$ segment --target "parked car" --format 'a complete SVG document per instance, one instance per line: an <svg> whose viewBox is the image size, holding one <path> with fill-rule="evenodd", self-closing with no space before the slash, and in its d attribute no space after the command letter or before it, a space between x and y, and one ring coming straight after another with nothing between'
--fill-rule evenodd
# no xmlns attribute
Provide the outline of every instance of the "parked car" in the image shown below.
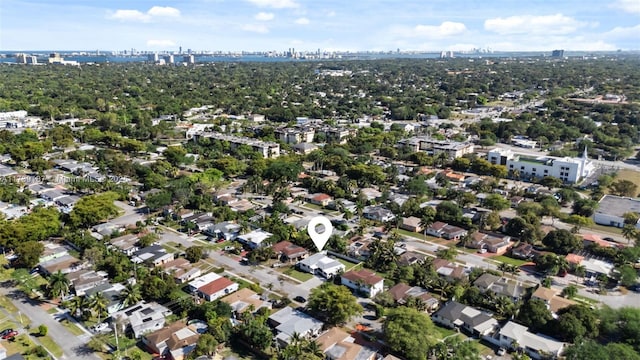
<svg viewBox="0 0 640 360"><path fill-rule="evenodd" d="M295 301L301 303L306 303L307 300L303 297L301 296L297 296L292 299Z"/></svg>
<svg viewBox="0 0 640 360"><path fill-rule="evenodd" d="M501 347L501 348L498 349L496 353L497 355L501 356L506 354L506 349Z"/></svg>
<svg viewBox="0 0 640 360"><path fill-rule="evenodd" d="M2 339L11 339L18 335L18 332L12 329L6 329L0 333L2 335Z"/></svg>
<svg viewBox="0 0 640 360"><path fill-rule="evenodd" d="M97 332L101 332L108 329L108 324L104 322L102 323L96 324L93 328L94 331Z"/></svg>

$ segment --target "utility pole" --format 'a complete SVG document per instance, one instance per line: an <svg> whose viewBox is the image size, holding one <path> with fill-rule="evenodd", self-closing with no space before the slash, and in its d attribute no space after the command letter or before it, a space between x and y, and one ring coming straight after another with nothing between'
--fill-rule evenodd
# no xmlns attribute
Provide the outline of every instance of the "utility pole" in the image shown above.
<svg viewBox="0 0 640 360"><path fill-rule="evenodd" d="M118 325L117 322L114 322L114 332L115 336L116 346L117 359L119 360L121 359L119 347L119 341L118 337L117 330Z"/></svg>

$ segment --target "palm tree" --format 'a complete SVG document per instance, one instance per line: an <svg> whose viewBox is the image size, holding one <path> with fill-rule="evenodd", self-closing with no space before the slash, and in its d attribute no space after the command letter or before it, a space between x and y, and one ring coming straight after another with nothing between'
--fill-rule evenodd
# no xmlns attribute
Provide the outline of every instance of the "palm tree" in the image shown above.
<svg viewBox="0 0 640 360"><path fill-rule="evenodd" d="M100 323L103 315L106 316L109 301L102 292L97 292L90 297L89 302L89 306L91 310L96 312L98 317L98 323Z"/></svg>
<svg viewBox="0 0 640 360"><path fill-rule="evenodd" d="M119 298L124 307L127 307L137 303L142 299L142 297L139 286L132 284L127 284L120 294Z"/></svg>
<svg viewBox="0 0 640 360"><path fill-rule="evenodd" d="M316 341L310 340L309 340L304 348L305 352L313 356L317 357L321 359L324 359L324 354L320 346Z"/></svg>
<svg viewBox="0 0 640 360"><path fill-rule="evenodd" d="M630 224L625 224L622 229L622 234L625 239L626 239L628 244L629 244L631 240L637 238L638 234L638 232L635 226Z"/></svg>
<svg viewBox="0 0 640 360"><path fill-rule="evenodd" d="M586 274L586 267L583 265L577 265L574 270L574 275L575 273L576 278L580 278L580 279L582 283L582 280ZM576 283L577 285L577 280Z"/></svg>
<svg viewBox="0 0 640 360"><path fill-rule="evenodd" d="M504 277L506 271L507 272L508 270L510 265L506 263L500 263L497 267L498 270L502 272L502 276Z"/></svg>
<svg viewBox="0 0 640 360"><path fill-rule="evenodd" d="M420 221L420 227L424 228L423 229L423 234L426 241L427 232L428 228L433 224L434 220L432 217L428 216L423 216Z"/></svg>
<svg viewBox="0 0 640 360"><path fill-rule="evenodd" d="M66 306L69 310L70 314L75 317L82 316L85 310L87 306L86 297L76 296L70 300L66 305Z"/></svg>
<svg viewBox="0 0 640 360"><path fill-rule="evenodd" d="M70 283L65 274L64 275L59 269L57 273L51 274L48 280L47 289L49 293L52 298L63 298L69 291L69 287Z"/></svg>

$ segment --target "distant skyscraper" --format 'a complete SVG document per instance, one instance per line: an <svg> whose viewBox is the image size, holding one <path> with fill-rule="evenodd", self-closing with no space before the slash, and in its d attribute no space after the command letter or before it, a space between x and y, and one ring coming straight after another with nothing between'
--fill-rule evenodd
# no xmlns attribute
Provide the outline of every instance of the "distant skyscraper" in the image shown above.
<svg viewBox="0 0 640 360"><path fill-rule="evenodd" d="M163 57L166 64L173 64L174 62L174 56L172 55L167 55Z"/></svg>
<svg viewBox="0 0 640 360"><path fill-rule="evenodd" d="M552 53L552 57L556 58L560 58L564 57L564 50L553 50Z"/></svg>
<svg viewBox="0 0 640 360"><path fill-rule="evenodd" d="M179 50L179 54L182 54L182 48L180 45Z"/></svg>
<svg viewBox="0 0 640 360"><path fill-rule="evenodd" d="M155 63L159 61L159 55L156 53L151 53L153 54L148 54L148 61L151 62Z"/></svg>

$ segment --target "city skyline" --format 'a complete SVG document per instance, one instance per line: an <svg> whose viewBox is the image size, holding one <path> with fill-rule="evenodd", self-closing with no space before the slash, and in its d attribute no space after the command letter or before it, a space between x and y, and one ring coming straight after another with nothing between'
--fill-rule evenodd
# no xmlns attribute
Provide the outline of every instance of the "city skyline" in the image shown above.
<svg viewBox="0 0 640 360"><path fill-rule="evenodd" d="M593 51L640 50L640 0L585 1L572 0L551 2L540 0L525 3L509 0L482 2L471 0L452 2L442 0L424 1L355 0L344 3L334 0L315 1L305 0L234 0L137 1L71 0L60 3L29 0L4 0L0 5L0 50L11 51L50 49L61 50L117 50L133 48L148 51L176 50L181 49L235 51L281 51L292 48L308 51L319 49L326 51L469 51L473 49L490 49L496 51L548 51L556 49Z"/></svg>

